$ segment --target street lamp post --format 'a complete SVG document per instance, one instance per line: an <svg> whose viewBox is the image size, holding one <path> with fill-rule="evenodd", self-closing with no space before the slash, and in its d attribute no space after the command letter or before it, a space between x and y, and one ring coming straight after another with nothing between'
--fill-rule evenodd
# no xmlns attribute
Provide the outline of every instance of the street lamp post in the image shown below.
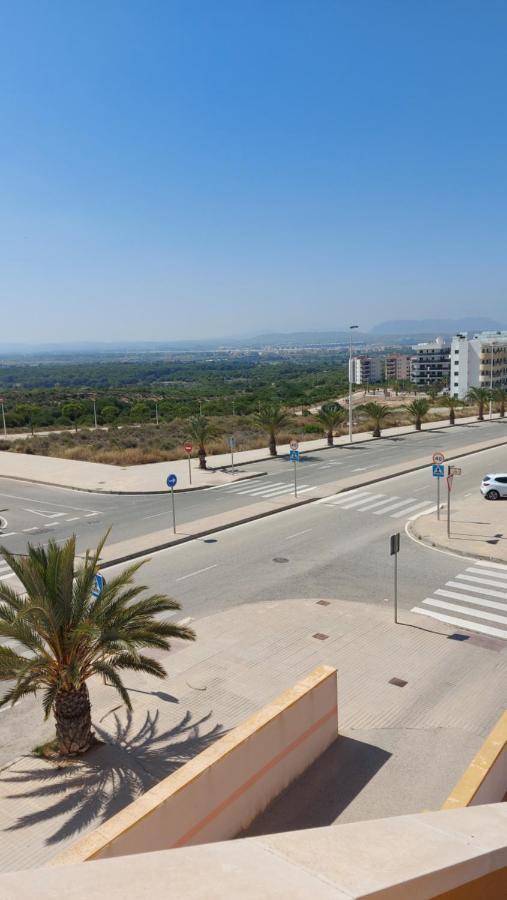
<svg viewBox="0 0 507 900"><path fill-rule="evenodd" d="M493 345L491 342L490 349L490 387L489 410L489 419L492 420L492 408L493 386Z"/></svg>
<svg viewBox="0 0 507 900"><path fill-rule="evenodd" d="M158 401L159 400L155 399L155 411L156 421L156 425L159 426L159 420L158 405Z"/></svg>
<svg viewBox="0 0 507 900"><path fill-rule="evenodd" d="M358 325L352 325L348 327L350 331L349 350L349 441L351 444L353 439L352 436L352 388L353 381L352 380L353 375L352 368L352 330L358 328Z"/></svg>
<svg viewBox="0 0 507 900"><path fill-rule="evenodd" d="M98 428L97 415L96 405L96 401L95 397L92 398L94 417L94 426L96 430Z"/></svg>
<svg viewBox="0 0 507 900"><path fill-rule="evenodd" d="M2 415L3 428L4 436L8 435L7 434L6 423L4 406L4 402L3 398L0 400Z"/></svg>

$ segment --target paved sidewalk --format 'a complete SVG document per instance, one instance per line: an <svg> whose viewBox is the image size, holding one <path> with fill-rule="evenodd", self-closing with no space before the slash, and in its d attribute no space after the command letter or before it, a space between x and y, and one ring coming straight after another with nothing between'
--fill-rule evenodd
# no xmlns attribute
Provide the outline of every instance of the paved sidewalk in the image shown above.
<svg viewBox="0 0 507 900"><path fill-rule="evenodd" d="M455 501L451 493L451 520L450 539L447 535L447 514L446 503L442 504L440 522L435 515L421 517L408 524L408 532L417 539L430 546L451 551L464 556L486 559L507 564L507 500L487 501L477 491L475 495Z"/></svg>
<svg viewBox="0 0 507 900"><path fill-rule="evenodd" d="M243 467L249 463L256 463L270 458L268 447L234 453L234 464L242 467L235 477L221 469L230 467L231 457L229 453L208 457L209 470L202 472L198 467L198 459L192 459L192 484L190 484L187 460L172 460L165 462L125 467L0 451L0 472L3 477L95 492L112 493L166 493L166 477L171 471L178 476L176 491L203 488L247 477L249 473ZM326 439L302 441L299 450L304 453L327 448ZM414 433L413 425L384 429L384 437ZM423 423L423 430L439 429L449 427L448 420ZM354 434L354 443L373 440L370 432L362 432ZM335 439L335 446L348 445L348 436ZM458 420L461 425L477 421L476 415ZM280 455L289 454L289 445L280 445L278 451Z"/></svg>
<svg viewBox="0 0 507 900"><path fill-rule="evenodd" d="M340 779L332 768L332 795L323 803L308 802L307 812L313 825L438 809L500 714L507 676L507 655L447 639L447 629L393 624L391 609L330 598L328 605L320 605L317 598L270 602L260 598L257 604L239 606L196 622L196 644L176 643L171 655L157 653L170 673L165 683L144 675L135 675L134 712L130 716L122 708L115 692L96 678L91 685L94 725L98 737L107 742L63 769L28 754L0 772L0 871L40 866L83 833L96 826L322 662L338 666L340 740L331 764L339 766ZM51 735L51 725L41 723L40 704L29 698L31 729L29 746ZM388 683L395 676L408 682L403 689ZM414 623L416 617L403 613L403 622ZM17 716L17 709L3 715Z"/></svg>

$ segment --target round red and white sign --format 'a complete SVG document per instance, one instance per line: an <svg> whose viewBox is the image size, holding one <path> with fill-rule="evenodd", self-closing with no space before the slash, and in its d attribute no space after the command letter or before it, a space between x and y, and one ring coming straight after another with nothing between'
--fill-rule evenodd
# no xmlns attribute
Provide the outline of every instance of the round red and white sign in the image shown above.
<svg viewBox="0 0 507 900"><path fill-rule="evenodd" d="M295 450L297 450L299 445L297 440L291 440L290 445L290 449Z"/></svg>
<svg viewBox="0 0 507 900"><path fill-rule="evenodd" d="M190 453L192 452L193 446L191 442L186 442L184 445L184 449L186 453Z"/></svg>
<svg viewBox="0 0 507 900"><path fill-rule="evenodd" d="M432 459L434 464L439 465L443 464L445 460L445 456L444 456L443 452L434 452L433 455Z"/></svg>

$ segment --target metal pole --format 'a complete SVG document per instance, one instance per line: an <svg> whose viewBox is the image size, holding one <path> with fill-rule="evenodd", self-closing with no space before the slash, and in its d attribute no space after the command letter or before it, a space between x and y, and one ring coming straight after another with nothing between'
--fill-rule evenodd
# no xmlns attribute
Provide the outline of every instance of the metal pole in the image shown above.
<svg viewBox="0 0 507 900"><path fill-rule="evenodd" d="M447 536L450 540L450 534L451 512L450 506L451 490L449 482L447 480L448 495L447 502Z"/></svg>
<svg viewBox="0 0 507 900"><path fill-rule="evenodd" d="M295 459L294 460L294 493L296 499L297 497L297 463Z"/></svg>
<svg viewBox="0 0 507 900"><path fill-rule="evenodd" d="M357 329L359 327L356 325L350 325L349 328L350 337L349 342L349 443L352 443L353 440L352 435L352 425L353 421L352 408L352 333L351 333L353 329Z"/></svg>
<svg viewBox="0 0 507 900"><path fill-rule="evenodd" d="M398 568L397 559L398 555L397 551L394 555L394 621L396 625L398 622Z"/></svg>
<svg viewBox="0 0 507 900"><path fill-rule="evenodd" d="M97 421L96 402L94 398L93 401L94 417L95 429L97 429L98 425Z"/></svg>
<svg viewBox="0 0 507 900"><path fill-rule="evenodd" d="M158 404L158 403L157 399L156 401L155 399L155 404L156 422L157 427L159 424Z"/></svg>
<svg viewBox="0 0 507 900"><path fill-rule="evenodd" d="M440 520L440 477L438 477L437 480L437 520Z"/></svg>
<svg viewBox="0 0 507 900"><path fill-rule="evenodd" d="M4 436L8 435L7 434L6 423L4 405L3 401L2 400L1 406L2 412L3 428Z"/></svg>
<svg viewBox="0 0 507 900"><path fill-rule="evenodd" d="M491 360L490 361L490 389L489 410L489 419L492 420L492 402L493 380L493 344L491 344L490 347Z"/></svg>
<svg viewBox="0 0 507 900"><path fill-rule="evenodd" d="M190 485L192 484L191 467L191 458L190 454L187 454L188 460L189 479L189 483Z"/></svg>
<svg viewBox="0 0 507 900"><path fill-rule="evenodd" d="M175 512L174 491L173 487L171 485L171 497L172 505L173 527L173 533L176 534L176 525Z"/></svg>
<svg viewBox="0 0 507 900"><path fill-rule="evenodd" d="M231 474L234 474L234 448L232 444L231 447Z"/></svg>

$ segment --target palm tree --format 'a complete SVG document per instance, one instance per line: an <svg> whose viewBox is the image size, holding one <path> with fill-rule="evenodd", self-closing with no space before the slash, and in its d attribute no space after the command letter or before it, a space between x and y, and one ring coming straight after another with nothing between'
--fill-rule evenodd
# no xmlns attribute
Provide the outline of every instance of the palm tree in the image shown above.
<svg viewBox="0 0 507 900"><path fill-rule="evenodd" d="M335 402L329 402L323 404L316 416L318 420L325 428L327 435L327 441L329 446L333 446L333 430L346 418L346 412L340 404Z"/></svg>
<svg viewBox="0 0 507 900"><path fill-rule="evenodd" d="M290 419L287 413L278 401L272 401L260 405L258 413L255 416L255 422L269 434L269 451L271 456L277 456L277 448L276 444L278 431L283 428L287 427L290 423Z"/></svg>
<svg viewBox="0 0 507 900"><path fill-rule="evenodd" d="M455 410L458 408L463 406L463 401L453 396L450 395L445 397L442 401L443 405L449 408L449 421L450 425L455 425Z"/></svg>
<svg viewBox="0 0 507 900"><path fill-rule="evenodd" d="M210 439L217 435L216 429L205 416L199 415L191 417L188 421L190 437L198 444L199 468L204 470L207 468L206 453L206 445Z"/></svg>
<svg viewBox="0 0 507 900"><path fill-rule="evenodd" d="M0 646L0 681L15 681L0 701L0 705L13 704L24 696L42 691L42 703L46 719L54 713L59 754L72 755L84 753L93 741L91 710L87 681L94 675L100 675L114 687L127 707L131 709L130 698L119 673L125 670L141 671L162 678L167 674L160 662L142 652L144 648L170 649L169 637L195 640L193 630L158 617L162 613L180 609L180 604L164 595L157 594L139 598L145 587L134 585L134 576L143 562L132 565L106 582L99 597L92 596L101 552L108 534L93 553L86 552L84 561L76 560L76 539L73 535L62 546L50 539L47 547L29 545L26 556L15 556L0 546L0 552L27 592L20 595L0 581L0 636L23 647L20 652L5 644Z"/></svg>
<svg viewBox="0 0 507 900"><path fill-rule="evenodd" d="M468 391L467 400L474 404L476 404L478 408L478 421L484 421L484 409L485 405L491 398L491 392L489 388L481 387L473 387Z"/></svg>
<svg viewBox="0 0 507 900"><path fill-rule="evenodd" d="M507 389L503 388L496 388L493 393L493 398L499 405L499 413L501 418L505 418L505 409L507 398Z"/></svg>
<svg viewBox="0 0 507 900"><path fill-rule="evenodd" d="M383 405L376 402L369 402L359 406L358 410L366 414L374 423L373 437L377 438L381 438L381 428L387 419L391 414L391 410L387 405Z"/></svg>
<svg viewBox="0 0 507 900"><path fill-rule="evenodd" d="M416 431L421 431L421 425L430 408L430 403L427 399L419 398L408 404L403 405L401 408L406 411L414 422Z"/></svg>

